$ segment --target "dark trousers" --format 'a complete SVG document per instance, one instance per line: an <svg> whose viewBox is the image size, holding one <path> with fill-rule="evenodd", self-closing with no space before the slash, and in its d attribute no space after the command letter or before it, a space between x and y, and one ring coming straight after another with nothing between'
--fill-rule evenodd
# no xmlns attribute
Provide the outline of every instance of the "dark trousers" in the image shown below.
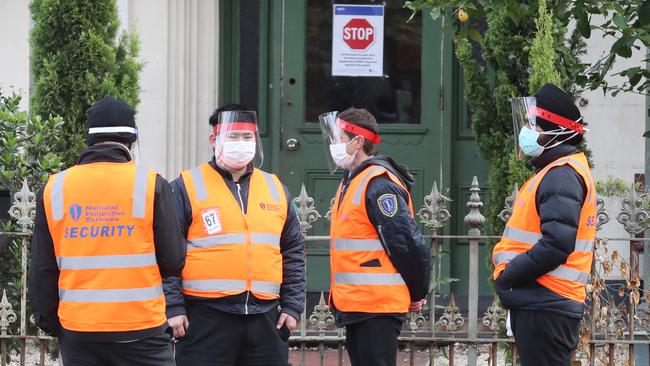
<svg viewBox="0 0 650 366"><path fill-rule="evenodd" d="M400 333L402 323L394 317L386 316L379 316L357 323L346 325L346 345L352 366L395 366L397 353L397 339Z"/></svg>
<svg viewBox="0 0 650 366"><path fill-rule="evenodd" d="M167 334L162 334L131 342L93 342L74 340L64 336L59 336L59 342L62 359L65 366L122 366L126 365L133 366L173 366L174 364L171 343L171 337Z"/></svg>
<svg viewBox="0 0 650 366"><path fill-rule="evenodd" d="M511 327L514 334L518 353L522 366L571 366L571 355L578 344L580 320L548 312L527 310L511 310Z"/></svg>
<svg viewBox="0 0 650 366"><path fill-rule="evenodd" d="M186 335L177 341L175 358L177 366L252 366L256 365L273 366L288 366L288 332L286 328L280 330L276 329L276 323L279 315L276 308L264 314L251 314L247 315L233 314L219 311L197 302L187 302L189 325Z"/></svg>

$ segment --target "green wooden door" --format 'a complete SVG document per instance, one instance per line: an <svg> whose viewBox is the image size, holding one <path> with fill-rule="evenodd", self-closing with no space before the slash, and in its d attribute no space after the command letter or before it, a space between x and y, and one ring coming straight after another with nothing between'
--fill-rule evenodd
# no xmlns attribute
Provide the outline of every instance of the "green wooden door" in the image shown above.
<svg viewBox="0 0 650 366"><path fill-rule="evenodd" d="M332 1L312 0L287 0L271 2L272 56L271 73L276 77L278 88L272 91L270 105L280 106L275 113L279 127L277 165L282 180L296 196L303 182L321 215L327 212L341 175L330 176L327 168L326 153L317 119L318 114L332 110L342 110L351 106L367 108L377 117L383 140L379 147L380 153L392 156L410 168L416 179L416 184L412 192L416 210L420 208L423 197L428 193L434 180L448 179L450 163L450 128L442 121L449 118L449 112L441 108L441 76L446 77L440 65L445 60L440 54L442 41L439 24L426 17L418 16L408 23L410 12L402 7L402 2L385 2L384 77L331 77L331 62ZM329 286L329 263L327 242L321 241L308 243L308 291L326 290ZM314 227L311 235L327 235L329 221L322 219ZM356 3L374 4L372 1L345 1Z"/></svg>

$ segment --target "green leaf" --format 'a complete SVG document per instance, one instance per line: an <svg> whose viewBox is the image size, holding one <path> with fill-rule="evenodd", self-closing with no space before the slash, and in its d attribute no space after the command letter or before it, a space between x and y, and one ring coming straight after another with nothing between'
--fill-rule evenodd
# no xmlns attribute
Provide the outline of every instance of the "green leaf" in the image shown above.
<svg viewBox="0 0 650 366"><path fill-rule="evenodd" d="M430 13L430 17L435 21L441 16L441 10L439 7L435 7L431 9Z"/></svg>
<svg viewBox="0 0 650 366"><path fill-rule="evenodd" d="M588 16L586 12L582 12L579 16L577 23L577 28L581 35L585 38L590 38L591 32L591 27L590 25Z"/></svg>
<svg viewBox="0 0 650 366"><path fill-rule="evenodd" d="M614 13L613 20L614 24L621 30L629 27L626 20L625 19L620 13L616 13L615 15Z"/></svg>
<svg viewBox="0 0 650 366"><path fill-rule="evenodd" d="M650 0L647 0L643 2L643 4L639 7L638 12L638 21L640 26L642 27L646 26L650 24Z"/></svg>
<svg viewBox="0 0 650 366"><path fill-rule="evenodd" d="M468 28L467 30L467 34L470 39L477 43L481 45L483 44L483 38L479 32L474 28Z"/></svg>

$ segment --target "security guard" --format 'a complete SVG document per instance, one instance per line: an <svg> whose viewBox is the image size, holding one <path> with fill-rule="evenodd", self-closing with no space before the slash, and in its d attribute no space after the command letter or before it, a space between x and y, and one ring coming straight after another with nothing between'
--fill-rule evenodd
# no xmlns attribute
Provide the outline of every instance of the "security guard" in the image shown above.
<svg viewBox="0 0 650 366"><path fill-rule="evenodd" d="M396 364L397 341L407 311L420 311L429 288L431 264L431 251L425 243L414 219L410 190L414 181L407 169L386 156L375 156L380 139L376 119L365 109L350 108L340 113L332 112L321 115L320 120L325 139L329 144L330 169L333 173L338 167L344 169L344 177L338 189L331 214L330 252L331 268L331 303L336 310L336 325L346 327L346 347L353 366L384 366Z"/></svg>
<svg viewBox="0 0 650 366"><path fill-rule="evenodd" d="M593 241L595 237L597 208L595 185L586 156L576 147L582 140L585 130L580 113L570 96L555 85L546 84L532 97L514 98L512 102L515 131L519 131L518 144L520 151L528 156L537 173L524 184L518 193L511 216L502 235L501 241L493 248L494 277L502 305L510 310L510 323L523 365L571 365L570 357L579 340L579 326L585 310L585 285L590 277Z"/></svg>
<svg viewBox="0 0 650 366"><path fill-rule="evenodd" d="M37 326L58 337L64 365L174 365L165 313L162 278L179 275L184 265L185 248L173 213L173 195L169 184L155 172L136 166L132 161L129 149L137 138L133 110L126 102L106 96L88 110L88 146L81 154L77 165L52 176L38 193L29 280L29 292Z"/></svg>
<svg viewBox="0 0 650 366"><path fill-rule="evenodd" d="M172 184L176 195L177 213L182 231L187 240L187 262L180 278L165 285L175 295L168 303L168 313L175 334L179 339L176 349L176 365L288 365L288 341L290 330L294 329L304 306L305 292L305 247L299 220L288 191L276 176L258 169L262 161L262 149L255 113L237 105L230 105L217 110L209 120L213 130L210 140L215 152L213 160L181 174Z"/></svg>

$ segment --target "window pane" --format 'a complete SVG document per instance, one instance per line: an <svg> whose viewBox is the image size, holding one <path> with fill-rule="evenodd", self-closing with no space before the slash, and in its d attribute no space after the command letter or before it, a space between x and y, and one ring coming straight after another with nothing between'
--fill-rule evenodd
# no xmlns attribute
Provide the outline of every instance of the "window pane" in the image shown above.
<svg viewBox="0 0 650 366"><path fill-rule="evenodd" d="M421 33L422 25L420 13L407 23L411 13L408 9L404 9L402 1L385 1L384 32L384 77L335 77L331 75L332 27L332 1L308 0L306 22L307 31L306 38L306 96L305 121L316 122L319 114L328 111L336 110L341 111L351 106L368 109L377 119L378 123L420 123L421 115L420 93L421 87ZM348 0L334 2L349 4L377 4L377 2Z"/></svg>

